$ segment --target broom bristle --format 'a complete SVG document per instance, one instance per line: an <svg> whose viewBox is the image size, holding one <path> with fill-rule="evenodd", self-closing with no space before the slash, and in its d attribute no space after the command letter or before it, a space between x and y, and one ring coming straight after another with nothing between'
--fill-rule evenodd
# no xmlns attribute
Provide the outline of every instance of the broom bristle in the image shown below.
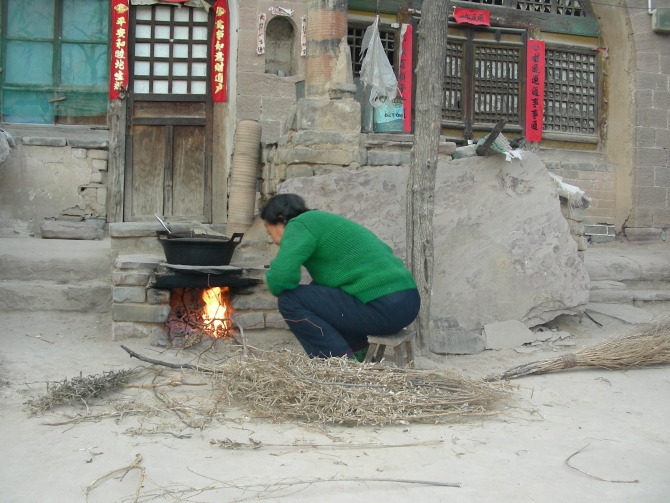
<svg viewBox="0 0 670 503"><path fill-rule="evenodd" d="M576 367L597 367L609 369L625 369L670 363L670 316L658 321L636 327L631 334L618 337L610 338L600 343L577 352L560 356L556 358L527 364L515 367L496 376L486 377L487 381L514 378Z"/></svg>

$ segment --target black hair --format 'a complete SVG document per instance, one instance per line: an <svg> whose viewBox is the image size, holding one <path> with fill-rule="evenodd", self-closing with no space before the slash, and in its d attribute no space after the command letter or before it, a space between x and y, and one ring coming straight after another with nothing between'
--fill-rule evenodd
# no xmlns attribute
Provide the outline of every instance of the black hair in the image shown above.
<svg viewBox="0 0 670 503"><path fill-rule="evenodd" d="M285 225L293 218L310 210L306 205L302 197L296 194L277 194L268 201L263 208L260 214L262 220L272 225L280 223Z"/></svg>

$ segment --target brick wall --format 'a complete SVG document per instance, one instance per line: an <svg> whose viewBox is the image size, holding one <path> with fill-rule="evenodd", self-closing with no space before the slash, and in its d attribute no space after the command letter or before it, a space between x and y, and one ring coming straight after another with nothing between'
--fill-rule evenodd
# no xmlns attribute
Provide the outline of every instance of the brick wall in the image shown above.
<svg viewBox="0 0 670 503"><path fill-rule="evenodd" d="M670 35L653 32L651 28L651 17L647 11L648 4L647 0L627 0L633 33L631 38L634 45L636 57L636 67L632 69L635 77L634 103L635 111L634 136L634 162L633 211L629 220L625 225L628 237L641 234L656 238L660 237L666 239L665 233L670 226Z"/></svg>

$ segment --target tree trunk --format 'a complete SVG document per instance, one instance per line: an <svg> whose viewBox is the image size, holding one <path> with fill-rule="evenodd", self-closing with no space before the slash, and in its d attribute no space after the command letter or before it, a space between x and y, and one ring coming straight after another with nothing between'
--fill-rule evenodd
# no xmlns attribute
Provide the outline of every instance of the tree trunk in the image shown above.
<svg viewBox="0 0 670 503"><path fill-rule="evenodd" d="M418 59L416 70L415 130L407 192L407 256L408 264L417 284L422 302L420 313L415 323L419 344L422 349L426 347L429 327L434 254L433 249L433 229L434 193L443 100L443 77L445 73L449 0L425 0L422 6L421 19L418 31Z"/></svg>

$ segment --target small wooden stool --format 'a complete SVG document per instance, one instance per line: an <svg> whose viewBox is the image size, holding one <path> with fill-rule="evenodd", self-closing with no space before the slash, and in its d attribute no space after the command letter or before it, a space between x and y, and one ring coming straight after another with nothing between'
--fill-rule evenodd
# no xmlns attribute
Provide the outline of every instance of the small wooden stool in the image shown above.
<svg viewBox="0 0 670 503"><path fill-rule="evenodd" d="M403 330L398 333L386 336L368 336L369 349L363 362L380 362L387 347L394 349L395 364L399 369L409 365L413 365L414 359L414 348L413 343L416 332L409 330Z"/></svg>

